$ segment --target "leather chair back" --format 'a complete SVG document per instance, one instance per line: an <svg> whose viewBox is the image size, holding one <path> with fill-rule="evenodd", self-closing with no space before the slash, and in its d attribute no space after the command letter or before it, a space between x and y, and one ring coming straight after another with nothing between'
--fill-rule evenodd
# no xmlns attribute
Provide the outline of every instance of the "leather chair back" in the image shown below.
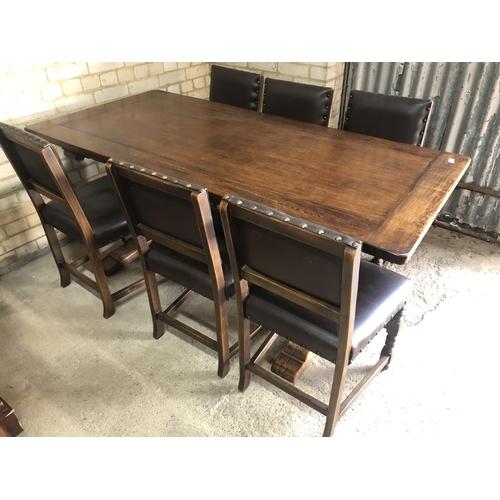
<svg viewBox="0 0 500 500"><path fill-rule="evenodd" d="M355 307L355 302L361 243L347 236L295 218L289 217L273 209L227 195L222 202L226 213L222 212L228 248L234 250L232 263L233 273L238 273L238 282L242 279L283 297L341 324L345 331L352 329L350 308Z"/></svg>
<svg viewBox="0 0 500 500"><path fill-rule="evenodd" d="M263 112L283 117L320 125L328 126L334 89L306 84L275 79L267 78L265 82L264 89Z"/></svg>
<svg viewBox="0 0 500 500"><path fill-rule="evenodd" d="M263 78L260 74L248 72L220 66L212 65L209 100L242 108L257 111L259 108L259 99L261 95Z"/></svg>
<svg viewBox="0 0 500 500"><path fill-rule="evenodd" d="M432 101L428 100L386 95L356 90L351 90L344 125L344 130L403 143L423 146L427 125L432 108Z"/></svg>
<svg viewBox="0 0 500 500"><path fill-rule="evenodd" d="M54 148L45 140L21 129L4 123L0 123L0 144L24 187L28 193L35 191L40 192L51 199L56 199L66 205L65 194L73 191L69 178Z"/></svg>

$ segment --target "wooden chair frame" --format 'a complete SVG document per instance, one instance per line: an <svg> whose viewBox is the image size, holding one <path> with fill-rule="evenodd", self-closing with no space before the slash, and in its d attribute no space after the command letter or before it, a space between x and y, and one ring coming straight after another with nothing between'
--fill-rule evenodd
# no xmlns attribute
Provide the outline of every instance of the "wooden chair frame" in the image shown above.
<svg viewBox="0 0 500 500"><path fill-rule="evenodd" d="M387 368L390 362L402 315L402 307L392 319L388 318L386 341L378 361L350 393L342 400L343 393L350 355L356 306L361 249L361 243L350 238L265 207L259 207L251 202L226 195L221 203L221 215L233 272L237 302L239 341L240 345L239 358L240 368L239 391L245 391L249 384L251 372L255 374L324 415L326 420L323 436L328 437L332 435L339 419L380 371ZM250 285L256 285L325 317L339 324L338 348L330 396L328 405L259 365L259 363L278 336L276 332L271 333L254 354L250 357L250 347L249 322L244 313L244 301L248 297ZM250 268L244 262L242 244L239 237L236 218L332 254L330 255L343 258L341 293L341 301L339 306L322 301L284 284L276 281Z"/></svg>
<svg viewBox="0 0 500 500"><path fill-rule="evenodd" d="M5 124L0 124L0 141L7 157L18 175L34 206L41 222L60 276L60 284L63 288L68 286L71 282L71 276L83 287L102 300L103 306L103 316L107 319L115 313L115 302L140 288L144 285L144 279L139 280L111 294L102 261L105 255L114 248L123 244L122 240L101 247L97 245L92 228L80 204L71 184L68 176L54 147L44 140L34 135L12 126ZM78 225L86 252L84 256L72 262L67 262L64 255L54 227L44 221L42 210L45 204L44 197L52 201L56 201L67 207L71 212ZM20 165L22 160L8 141L12 141L40 155L44 162L59 192L58 193L23 175L21 170L16 169L16 165ZM95 277L95 281L78 269L89 261ZM3 140L2 134L7 140Z"/></svg>
<svg viewBox="0 0 500 500"><path fill-rule="evenodd" d="M164 324L169 325L218 353L218 376L222 378L228 374L230 360L239 350L238 342L229 346L227 303L221 257L214 228L208 193L205 189L172 177L159 176L153 171L125 162L110 159L106 164L106 168L114 183L127 219L132 236L136 243L145 278L153 322L153 337L159 339L164 333ZM188 288L163 311L158 293L157 274L148 268L145 256L149 248L140 243L146 239L155 242L207 265L209 270L212 287L216 328L216 340L173 317L175 313L193 291ZM132 201L128 193L124 179L185 200L189 200L192 204L202 243L200 248L184 241L145 225L138 218ZM252 334L252 338L260 330L259 326Z"/></svg>

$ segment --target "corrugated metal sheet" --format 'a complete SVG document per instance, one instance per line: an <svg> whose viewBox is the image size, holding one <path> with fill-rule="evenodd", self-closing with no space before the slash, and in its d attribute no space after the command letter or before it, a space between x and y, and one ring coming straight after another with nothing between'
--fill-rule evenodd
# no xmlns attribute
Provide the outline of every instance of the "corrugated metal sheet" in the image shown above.
<svg viewBox="0 0 500 500"><path fill-rule="evenodd" d="M467 155L472 158L471 165L461 181L500 192L500 63L494 62L455 63L447 62L362 63L350 63L350 74L346 90L355 89L400 96L434 99L434 108L425 142L426 147ZM489 232L500 233L500 198L463 189L457 189L450 197L442 211L460 223Z"/></svg>

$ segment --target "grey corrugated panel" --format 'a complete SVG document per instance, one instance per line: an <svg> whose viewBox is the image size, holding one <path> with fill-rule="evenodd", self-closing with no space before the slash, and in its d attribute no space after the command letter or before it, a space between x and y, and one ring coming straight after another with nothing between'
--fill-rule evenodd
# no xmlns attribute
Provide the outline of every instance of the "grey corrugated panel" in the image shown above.
<svg viewBox="0 0 500 500"><path fill-rule="evenodd" d="M462 181L500 191L500 63L494 62L413 62L397 63L384 62L380 63L353 63L352 88L385 94L434 99L434 108L424 146L471 156L471 164ZM500 199L483 194L457 189L448 200L443 210L464 223L490 231L500 232Z"/></svg>

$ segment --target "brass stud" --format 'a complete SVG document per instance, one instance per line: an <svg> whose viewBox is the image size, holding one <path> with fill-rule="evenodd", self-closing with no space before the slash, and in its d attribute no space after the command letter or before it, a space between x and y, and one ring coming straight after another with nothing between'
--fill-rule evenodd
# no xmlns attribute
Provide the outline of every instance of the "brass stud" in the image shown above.
<svg viewBox="0 0 500 500"><path fill-rule="evenodd" d="M143 168L141 168L140 171L143 172L146 170Z"/></svg>
<svg viewBox="0 0 500 500"><path fill-rule="evenodd" d="M241 200L237 200L236 204L238 205L242 205L243 202Z"/></svg>
<svg viewBox="0 0 500 500"><path fill-rule="evenodd" d="M359 246L359 242L353 242L352 245L354 248L358 248Z"/></svg>
<svg viewBox="0 0 500 500"><path fill-rule="evenodd" d="M303 228L307 228L308 227L306 223L304 223L299 227Z"/></svg>
<svg viewBox="0 0 500 500"><path fill-rule="evenodd" d="M158 174L156 172L152 172L151 176L152 175L155 176Z"/></svg>
<svg viewBox="0 0 500 500"><path fill-rule="evenodd" d="M131 166L128 168L133 169L135 168L134 165L129 165Z"/></svg>
<svg viewBox="0 0 500 500"><path fill-rule="evenodd" d="M163 176L162 179L167 179L168 177L167 176Z"/></svg>
<svg viewBox="0 0 500 500"><path fill-rule="evenodd" d="M224 195L224 199L226 199L226 200L230 198L230 195L226 195L225 197Z"/></svg>
<svg viewBox="0 0 500 500"><path fill-rule="evenodd" d="M324 234L324 230L321 229L316 232L321 235Z"/></svg>
<svg viewBox="0 0 500 500"><path fill-rule="evenodd" d="M253 210L257 210L258 208L255 204L252 208Z"/></svg>
<svg viewBox="0 0 500 500"><path fill-rule="evenodd" d="M189 188L193 186L191 184L187 184L187 185L185 186Z"/></svg>
<svg viewBox="0 0 500 500"><path fill-rule="evenodd" d="M124 165L123 161L122 161L118 163L120 164L118 165Z"/></svg>
<svg viewBox="0 0 500 500"><path fill-rule="evenodd" d="M273 214L273 212L272 211L269 211L266 213L268 216L272 216Z"/></svg>
<svg viewBox="0 0 500 500"><path fill-rule="evenodd" d="M335 239L335 241L342 241L342 237L340 236L336 236Z"/></svg>
<svg viewBox="0 0 500 500"><path fill-rule="evenodd" d="M285 217L284 220L285 222L289 222L290 220L290 218L289 217Z"/></svg>

